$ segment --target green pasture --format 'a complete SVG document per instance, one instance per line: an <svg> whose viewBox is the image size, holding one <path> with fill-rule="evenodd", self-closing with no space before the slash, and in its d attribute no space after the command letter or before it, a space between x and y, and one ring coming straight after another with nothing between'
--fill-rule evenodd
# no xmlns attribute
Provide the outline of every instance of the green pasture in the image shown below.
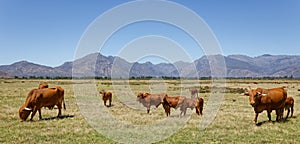
<svg viewBox="0 0 300 144"><path fill-rule="evenodd" d="M156 108L152 105L150 114L146 114L146 108L142 109L133 109L120 100L124 95L135 97L138 92L154 92L167 91L168 95L177 95L182 94L190 98L188 88L201 86L201 92L199 96L205 99L204 111L207 106L207 102L214 96L221 94L219 92L211 93L211 80L192 80L184 81L184 86L180 80L130 80L127 84L121 81L99 80L79 80L75 81L69 80L45 80L17 79L0 79L0 143L95 143L119 143L108 138L104 135L100 133L90 125L80 109L75 96L74 84L89 84L94 85L97 91L104 90L113 92L113 106L108 108L104 107L99 95L95 94L90 94L94 96L86 96L86 99L91 98L93 104L98 105L108 110L113 116L122 121L137 125L147 125L166 118L162 106ZM232 80L226 80L226 85L223 95L222 104L215 118L207 128L202 131L199 127L203 116L196 115L195 111L187 110L191 116L184 126L166 138L156 143L300 143L300 120L299 116L300 105L298 104L300 100L300 80L252 80L234 79ZM266 112L261 113L258 118L258 124L253 124L254 113L253 109L249 104L248 97L244 96L241 91L249 86L254 88L259 87L267 88L285 86L289 96L293 96L295 100L294 117L280 123L276 122L269 124ZM25 100L29 91L34 88L37 88L40 82L48 82L50 87L58 85L65 89L65 96L66 110L62 110L63 118L55 118L57 114L57 109L50 110L42 108L43 121L38 119L38 114L36 114L33 121L20 122L18 115L18 110ZM171 110L171 117L174 119L179 119L178 110ZM272 120L275 120L275 112L272 112ZM135 99L129 103L138 103ZM128 88L131 91L121 91ZM96 117L100 117L104 115L93 115ZM92 111L96 111L92 106ZM141 143L137 141L133 143Z"/></svg>

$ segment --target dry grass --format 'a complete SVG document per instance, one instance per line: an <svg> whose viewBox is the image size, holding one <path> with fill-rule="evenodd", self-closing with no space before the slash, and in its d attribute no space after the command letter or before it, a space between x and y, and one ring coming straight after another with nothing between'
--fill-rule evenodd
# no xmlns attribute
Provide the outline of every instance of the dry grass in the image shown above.
<svg viewBox="0 0 300 144"><path fill-rule="evenodd" d="M212 123L204 130L199 130L199 125L203 117L197 116L194 111L189 110L191 117L184 126L169 137L157 143L300 143L300 133L299 106L300 96L298 89L300 88L299 81L295 80L286 81L270 80L265 81L261 80L227 80L226 87L228 89L247 88L248 86L255 87L266 87L266 88L283 86L287 86L288 95L293 96L295 100L295 107L294 118L289 118L286 122L280 123L268 124L266 112L261 113L258 118L259 124L257 125L253 124L254 113L253 108L249 105L248 98L241 94L232 92L225 93L222 105L218 112L216 117ZM62 110L64 118L58 119L54 118L57 114L57 109L51 110L43 109L42 113L44 120L38 120L38 113L34 118L34 122L20 122L17 114L19 108L24 102L28 93L32 88L36 88L42 80L26 80L0 79L0 129L1 133L0 138L0 143L116 143L105 136L99 133L88 123L86 118L82 115L85 112L79 110L78 105L80 101L76 101L74 94L73 80L46 80L50 86L59 85L65 89L65 98L67 110ZM113 106L109 108L104 108L110 113L120 120L136 125L148 125L156 122L165 120L165 115L162 107L154 108L152 106L150 115L146 113L146 108L139 105L135 99L137 92L157 92L166 90L169 95L176 95L181 93L187 96L189 95L188 88L200 85L203 87L211 87L210 81L199 81L191 80L185 81L183 86L179 80L170 80L166 81L160 80L131 80L128 85L124 85L123 81L113 82L106 80L96 81L96 89L99 91L103 89L113 92ZM83 98L94 102L90 104L96 104L103 108L103 104L99 97L87 97ZM204 110L207 106L207 102L212 95L209 93L199 93L205 100ZM170 120L180 119L178 116L179 110L172 110ZM81 80L76 82L78 84L87 84L92 81ZM129 89L133 92L121 92L125 89ZM122 98L127 96L130 101L123 100ZM273 121L275 118L275 111L272 114ZM137 107L130 107L131 104ZM255 85L253 82L259 82ZM98 111L93 108L92 111ZM129 103L129 106L124 105Z"/></svg>

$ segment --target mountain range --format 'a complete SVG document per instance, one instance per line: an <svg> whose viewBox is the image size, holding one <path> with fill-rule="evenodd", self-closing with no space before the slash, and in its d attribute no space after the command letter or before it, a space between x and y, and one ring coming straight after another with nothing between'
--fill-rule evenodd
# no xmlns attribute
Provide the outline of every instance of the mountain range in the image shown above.
<svg viewBox="0 0 300 144"><path fill-rule="evenodd" d="M52 67L40 65L25 61L21 61L8 65L0 65L0 77L8 78L9 77L28 77L32 76L39 77L72 77L72 73L76 77L98 76L99 77L145 77L149 76L154 77L160 77L164 76L171 77L207 77L211 76L211 69L210 64L212 64L212 59L218 61L218 60L225 61L227 77L289 77L300 78L300 56L288 55L272 55L266 54L255 57L251 57L244 55L230 55L226 56L220 55L204 56L190 63L181 61L173 63L164 63L154 64L150 62L142 63L135 62L131 63L119 57L111 56L105 56L98 53L93 53L81 58L67 62L57 67ZM214 69L222 69L215 65Z"/></svg>

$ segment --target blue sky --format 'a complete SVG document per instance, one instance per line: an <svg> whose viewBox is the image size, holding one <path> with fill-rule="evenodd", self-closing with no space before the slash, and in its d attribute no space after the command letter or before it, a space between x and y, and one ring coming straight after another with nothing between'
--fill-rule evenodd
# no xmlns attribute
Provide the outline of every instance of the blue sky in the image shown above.
<svg viewBox="0 0 300 144"><path fill-rule="evenodd" d="M64 62L73 60L79 40L90 24L94 22L96 18L111 9L127 1L122 0L106 1L86 1L56 0L46 1L30 0L26 1L18 0L0 0L0 65L5 65L24 60L35 63L54 67L63 64ZM241 54L252 56L258 56L266 53L276 55L286 54L291 55L300 55L300 1L296 0L233 0L219 1L215 0L203 1L192 0L184 1L172 1L182 5L198 14L206 23L214 33L220 44L224 55ZM99 51L105 55L117 55L124 46L132 44L135 40L144 36L154 35L167 38L175 42L185 49L186 53L194 60L203 56L201 49L185 32L174 26L164 23L149 21L130 24L115 32L106 43ZM160 45L156 44L153 47Z"/></svg>

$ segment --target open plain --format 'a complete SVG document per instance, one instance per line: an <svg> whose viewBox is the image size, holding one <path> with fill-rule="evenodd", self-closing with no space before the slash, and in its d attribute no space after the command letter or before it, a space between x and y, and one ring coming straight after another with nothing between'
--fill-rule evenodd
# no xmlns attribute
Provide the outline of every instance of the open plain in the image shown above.
<svg viewBox="0 0 300 144"><path fill-rule="evenodd" d="M227 79L226 86L221 106L215 118L210 125L203 130L199 129L199 124L204 116L199 116L198 117L194 111L188 110L191 116L185 125L169 137L156 143L300 143L300 103L299 105L300 97L300 80L287 79L269 80L235 79ZM0 143L118 143L97 132L90 124L82 114L78 106L73 87L74 81L70 80L26 79L0 79ZM243 91L249 86L253 88L259 87L268 88L285 86L289 96L293 96L295 100L294 113L294 117L290 118L283 122L270 124L268 121L266 110L259 115L257 124L252 123L255 113L249 103L248 97L243 95ZM18 110L25 100L30 89L37 88L41 82L47 82L50 87L58 85L65 89L65 96L66 110L62 110L62 118L56 118L57 110L42 109L43 120L38 120L38 114L35 115L32 122L29 121L21 122L18 116ZM119 100L122 96L116 95L114 83L109 80L95 80L95 84L96 88L99 92L103 89L113 92L113 99L112 106L107 108L111 114L121 120L140 125L146 125L154 121L166 118L162 105L157 108L151 106L151 114L146 114L146 108L140 109L133 109L127 106ZM156 86L166 88L169 95L175 95L186 92L185 96L190 97L188 94L188 87L183 87L179 80L160 80L159 84L155 85L155 79L150 80L130 80L128 85L135 97L138 92L148 92ZM210 80L189 80L191 83L189 87L193 87L195 82L201 86L199 96L204 98L204 115L207 103L214 94L210 93L211 85ZM178 118L177 110L172 109L171 116ZM76 82L88 83L92 80L78 80ZM275 113L273 110L272 115L272 120L275 121ZM102 101L99 93L99 104L103 105ZM131 103L138 103L136 100ZM284 117L287 113L285 110Z"/></svg>

